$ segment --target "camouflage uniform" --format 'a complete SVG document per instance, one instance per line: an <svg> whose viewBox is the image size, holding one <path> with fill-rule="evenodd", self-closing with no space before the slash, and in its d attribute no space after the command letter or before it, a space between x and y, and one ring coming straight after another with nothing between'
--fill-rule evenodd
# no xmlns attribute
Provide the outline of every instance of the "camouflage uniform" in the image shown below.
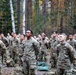
<svg viewBox="0 0 76 75"><path fill-rule="evenodd" d="M52 68L56 68L57 56L57 54L55 50L55 47L58 45L59 41L55 38L56 39L52 39L50 43L51 47L51 59L50 57L51 66Z"/></svg>
<svg viewBox="0 0 76 75"><path fill-rule="evenodd" d="M7 46L5 47L9 46L9 42L7 38L6 37L3 37L1 38L2 42Z"/></svg>
<svg viewBox="0 0 76 75"><path fill-rule="evenodd" d="M37 41L32 37L28 40L27 41L27 37L23 42L24 53L22 58L23 64L23 72L28 75L34 75L34 73L36 66L36 58L35 51L38 50L39 46Z"/></svg>
<svg viewBox="0 0 76 75"><path fill-rule="evenodd" d="M2 55L4 52L5 54L7 49L4 43L0 40L0 75L1 75L1 71L2 61ZM2 54L2 52L3 52L3 53Z"/></svg>
<svg viewBox="0 0 76 75"><path fill-rule="evenodd" d="M48 48L49 40L46 36L44 40L42 39L41 38L40 45L40 60L43 61L47 61L46 56L47 56Z"/></svg>
<svg viewBox="0 0 76 75"><path fill-rule="evenodd" d="M21 41L17 49L18 49L17 54L17 64L15 65L14 74L15 75L24 75L22 70L23 68L22 60L23 52L23 46L22 41Z"/></svg>
<svg viewBox="0 0 76 75"><path fill-rule="evenodd" d="M4 43L7 48L9 45L8 39L7 38L3 36L4 37L1 37L2 42ZM2 63L6 64L5 63L6 59L6 54L4 54L6 53L2 54Z"/></svg>
<svg viewBox="0 0 76 75"><path fill-rule="evenodd" d="M66 43L62 44L61 43L57 45L57 54L58 58L57 63L57 75L65 75L63 74L67 75L71 75L72 71L71 73L71 65L73 62L74 56L74 52L73 48L70 44Z"/></svg>
<svg viewBox="0 0 76 75"><path fill-rule="evenodd" d="M22 42L20 42L18 49L18 53L17 51L18 57L18 62L19 66L22 66L22 59L21 59L23 55L23 53L24 51Z"/></svg>
<svg viewBox="0 0 76 75"><path fill-rule="evenodd" d="M73 40L68 39L70 40L67 40L67 44L68 42L74 49L74 67L76 70L76 40L72 39Z"/></svg>
<svg viewBox="0 0 76 75"><path fill-rule="evenodd" d="M15 63L17 63L18 59L18 57L19 49L18 51L20 42L18 39L19 38L12 38L12 42L11 40L12 44L12 52L11 50L12 57Z"/></svg>

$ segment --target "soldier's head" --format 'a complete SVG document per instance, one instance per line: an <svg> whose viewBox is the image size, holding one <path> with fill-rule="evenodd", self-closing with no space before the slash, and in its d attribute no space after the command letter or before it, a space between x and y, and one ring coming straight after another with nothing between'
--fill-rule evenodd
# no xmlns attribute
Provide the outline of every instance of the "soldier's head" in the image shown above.
<svg viewBox="0 0 76 75"><path fill-rule="evenodd" d="M53 31L52 38L56 38L57 37L57 33L55 32L54 33Z"/></svg>
<svg viewBox="0 0 76 75"><path fill-rule="evenodd" d="M73 39L73 35L69 35L69 39L72 40Z"/></svg>
<svg viewBox="0 0 76 75"><path fill-rule="evenodd" d="M4 38L4 34L2 32L1 37L2 38Z"/></svg>
<svg viewBox="0 0 76 75"><path fill-rule="evenodd" d="M20 39L21 41L24 40L25 36L24 35L20 35Z"/></svg>
<svg viewBox="0 0 76 75"><path fill-rule="evenodd" d="M31 37L33 34L32 30L27 30L26 33L26 37Z"/></svg>
<svg viewBox="0 0 76 75"><path fill-rule="evenodd" d="M45 39L45 35L46 36L44 32L41 34L42 39Z"/></svg>
<svg viewBox="0 0 76 75"><path fill-rule="evenodd" d="M16 33L13 33L12 37L13 36L15 39L17 37Z"/></svg>
<svg viewBox="0 0 76 75"><path fill-rule="evenodd" d="M68 36L64 33L63 33L59 35L59 41L61 42L65 42L67 37Z"/></svg>
<svg viewBox="0 0 76 75"><path fill-rule="evenodd" d="M41 38L41 35L39 33L38 38L42 39Z"/></svg>
<svg viewBox="0 0 76 75"><path fill-rule="evenodd" d="M76 39L76 34L73 35L74 39Z"/></svg>

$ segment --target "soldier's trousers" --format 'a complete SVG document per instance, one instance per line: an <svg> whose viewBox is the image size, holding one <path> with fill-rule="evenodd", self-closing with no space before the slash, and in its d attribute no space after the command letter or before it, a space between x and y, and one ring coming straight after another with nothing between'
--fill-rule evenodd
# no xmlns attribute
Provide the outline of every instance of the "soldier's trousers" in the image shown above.
<svg viewBox="0 0 76 75"><path fill-rule="evenodd" d="M61 69L57 69L57 73L55 74L60 75L72 75L72 71L70 70Z"/></svg>
<svg viewBox="0 0 76 75"><path fill-rule="evenodd" d="M1 71L2 65L2 56L0 56L0 75L1 75Z"/></svg>
<svg viewBox="0 0 76 75"><path fill-rule="evenodd" d="M34 68L30 68L30 66L29 61L24 61L23 64L23 71L25 75L35 75L35 69Z"/></svg>
<svg viewBox="0 0 76 75"><path fill-rule="evenodd" d="M57 61L57 57L55 55L51 55L50 62L51 64L51 68L56 68Z"/></svg>
<svg viewBox="0 0 76 75"><path fill-rule="evenodd" d="M45 61L46 62L47 61L46 56L46 52L45 51L41 51L40 56L40 61Z"/></svg>

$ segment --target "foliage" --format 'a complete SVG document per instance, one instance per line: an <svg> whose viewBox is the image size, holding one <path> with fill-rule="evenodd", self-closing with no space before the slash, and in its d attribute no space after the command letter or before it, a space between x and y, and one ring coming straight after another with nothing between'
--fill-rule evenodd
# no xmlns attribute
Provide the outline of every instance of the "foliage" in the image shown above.
<svg viewBox="0 0 76 75"><path fill-rule="evenodd" d="M44 27L44 22L45 24L46 22L46 28L45 28L47 33L48 33L49 36L49 33L52 29L53 31L56 30L60 32L61 27L60 25L62 25L63 30L64 31L68 32L69 31L68 28L71 28L71 30L72 30L72 27L73 29L76 24L76 9L74 9L76 6L75 2L76 0L72 1L73 0L61 0L61 3L59 2L60 0L46 0L46 5L45 3L46 8L46 12L45 19L44 18L43 15L44 17L43 13L45 12L43 6L45 4L43 4L45 0L28 0L26 1L30 3L29 4L27 3L26 2L27 6L26 8L29 9L25 11L27 12L26 15L26 20L25 24L27 28L28 27L33 30L34 34L38 34L42 32ZM0 32L6 33L8 32L12 32L11 17L10 9L9 0L0 0ZM17 0L12 0L13 2L14 14L15 22L16 32L18 27L17 25L18 21L17 20ZM20 26L21 24L20 29L22 33L22 11L23 9L22 0L20 0L20 24ZM62 24L61 23L61 17L63 17L63 21ZM72 5L68 5L71 3L73 3ZM44 21L44 20L47 21L45 22ZM48 10L49 8L49 12ZM65 28L66 26L67 28ZM72 32L73 32L73 31L70 31Z"/></svg>
<svg viewBox="0 0 76 75"><path fill-rule="evenodd" d="M11 16L10 11L9 0L0 0L1 4L0 2L0 14L1 12L0 17L0 32L5 33L6 35L6 33L11 31L12 27L11 26Z"/></svg>

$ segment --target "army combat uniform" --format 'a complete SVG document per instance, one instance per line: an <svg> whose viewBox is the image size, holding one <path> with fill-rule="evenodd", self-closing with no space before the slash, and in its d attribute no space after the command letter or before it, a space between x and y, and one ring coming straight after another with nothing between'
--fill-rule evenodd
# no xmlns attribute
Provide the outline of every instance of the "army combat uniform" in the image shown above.
<svg viewBox="0 0 76 75"><path fill-rule="evenodd" d="M57 45L57 60L58 58L57 63L57 75L71 75L72 71L71 73L71 65L73 62L74 56L74 52L73 48L70 44L66 43L62 44L61 43Z"/></svg>
<svg viewBox="0 0 76 75"><path fill-rule="evenodd" d="M74 49L74 65L73 63L75 70L76 68L76 40L72 39L73 40L67 40L67 44L68 42Z"/></svg>
<svg viewBox="0 0 76 75"><path fill-rule="evenodd" d="M20 42L18 38L12 38L11 42L12 46L11 44L12 47L11 48L12 50L11 51L12 57L15 63L16 64L18 60L18 55L19 49L18 51Z"/></svg>
<svg viewBox="0 0 76 75"><path fill-rule="evenodd" d="M23 71L25 74L26 75L34 75L35 70L36 66L36 58L35 51L38 50L39 47L37 46L39 46L37 41L32 37L28 40L27 41L27 37L23 42L24 52L22 59L23 63Z"/></svg>
<svg viewBox="0 0 76 75"><path fill-rule="evenodd" d="M50 60L51 64L51 68L56 68L57 56L57 52L56 54L55 48L58 44L60 42L56 39L52 39L50 43L51 47L51 56Z"/></svg>
<svg viewBox="0 0 76 75"><path fill-rule="evenodd" d="M48 51L49 40L46 36L45 39L41 39L40 44L40 61L45 61L46 63L47 59L46 58Z"/></svg>
<svg viewBox="0 0 76 75"><path fill-rule="evenodd" d="M1 71L2 63L2 54L6 53L7 48L6 47L4 43L0 40L0 75L1 75Z"/></svg>

